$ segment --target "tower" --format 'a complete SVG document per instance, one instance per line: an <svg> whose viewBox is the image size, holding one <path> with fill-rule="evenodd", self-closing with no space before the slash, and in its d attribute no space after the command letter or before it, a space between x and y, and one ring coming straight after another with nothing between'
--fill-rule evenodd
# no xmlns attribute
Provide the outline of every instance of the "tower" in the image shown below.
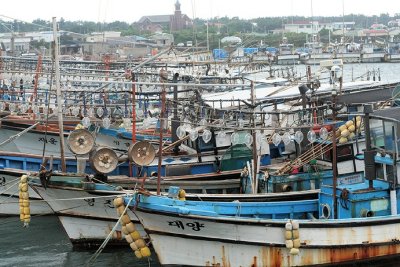
<svg viewBox="0 0 400 267"><path fill-rule="evenodd" d="M179 1L180 0L177 0L175 4L175 11L173 16L171 20L171 29L172 31L179 30L183 28L184 28L182 17L181 8L180 10L181 5Z"/></svg>

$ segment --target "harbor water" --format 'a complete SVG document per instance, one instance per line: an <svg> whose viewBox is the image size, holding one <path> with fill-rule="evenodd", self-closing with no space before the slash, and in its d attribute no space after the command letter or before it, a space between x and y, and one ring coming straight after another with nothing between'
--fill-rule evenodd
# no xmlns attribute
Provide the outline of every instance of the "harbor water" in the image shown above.
<svg viewBox="0 0 400 267"><path fill-rule="evenodd" d="M64 231L56 216L33 216L29 227L24 228L23 223L19 221L19 217L4 217L0 218L0 267L69 267L86 266L92 256L95 254L96 250L85 251L81 250L77 251L73 249L72 245ZM132 266L139 267L150 266L155 267L160 266L153 251L153 255L151 259L140 260L136 258L133 252L127 243L126 248L110 249L106 248L97 258L92 266L101 267L106 267L111 266L115 267Z"/></svg>

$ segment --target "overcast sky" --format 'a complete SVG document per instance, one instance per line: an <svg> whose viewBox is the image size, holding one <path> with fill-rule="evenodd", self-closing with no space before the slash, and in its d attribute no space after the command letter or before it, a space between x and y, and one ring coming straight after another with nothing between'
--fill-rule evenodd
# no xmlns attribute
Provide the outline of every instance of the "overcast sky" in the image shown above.
<svg viewBox="0 0 400 267"><path fill-rule="evenodd" d="M181 10L191 18L207 18L228 16L232 17L237 16L244 19L263 17L300 15L301 16L339 16L352 13L370 15L378 15L382 13L393 15L400 12L400 0L394 0L277 0L199 0L179 0L181 4ZM52 17L61 18L70 21L79 21L77 20L100 22L124 21L130 23L134 22L146 15L164 15L173 13L175 0L11 0L3 2L0 11L1 19L5 20L8 17L28 22L38 18L51 21Z"/></svg>

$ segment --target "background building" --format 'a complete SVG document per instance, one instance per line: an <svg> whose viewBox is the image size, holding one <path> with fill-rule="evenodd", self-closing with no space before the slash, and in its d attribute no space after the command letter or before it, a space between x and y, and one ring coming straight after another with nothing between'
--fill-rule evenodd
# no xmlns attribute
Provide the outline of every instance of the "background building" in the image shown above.
<svg viewBox="0 0 400 267"><path fill-rule="evenodd" d="M143 16L137 23L142 31L143 30L153 32L161 32L164 27L169 27L170 31L175 31L191 27L193 23L191 19L186 15L181 13L181 6L179 0L177 0L175 4L175 11L173 15L161 15Z"/></svg>

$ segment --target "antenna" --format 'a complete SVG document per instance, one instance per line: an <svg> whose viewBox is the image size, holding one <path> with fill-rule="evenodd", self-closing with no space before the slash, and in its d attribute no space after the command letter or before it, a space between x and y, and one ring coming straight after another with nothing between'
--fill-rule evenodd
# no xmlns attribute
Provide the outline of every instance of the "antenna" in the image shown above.
<svg viewBox="0 0 400 267"><path fill-rule="evenodd" d="M342 21L343 23L342 28L342 32L344 40L345 40L345 27L344 12L344 0L342 0Z"/></svg>

